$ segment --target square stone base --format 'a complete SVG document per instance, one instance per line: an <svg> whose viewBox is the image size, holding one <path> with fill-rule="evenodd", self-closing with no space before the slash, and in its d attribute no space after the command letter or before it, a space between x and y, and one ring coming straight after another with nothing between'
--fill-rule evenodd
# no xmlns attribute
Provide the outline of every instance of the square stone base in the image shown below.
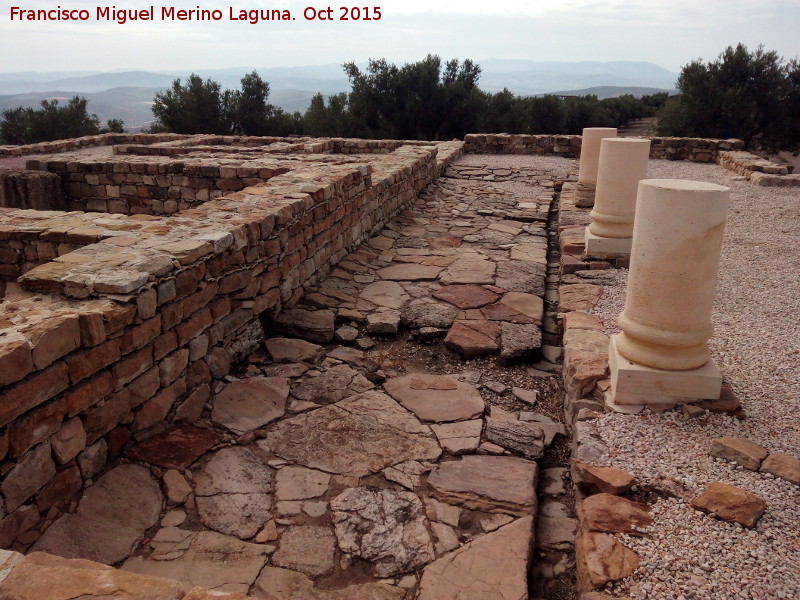
<svg viewBox="0 0 800 600"><path fill-rule="evenodd" d="M601 237L591 233L588 227L585 230L585 256L595 258L614 258L630 256L632 244L632 238L611 238Z"/></svg>
<svg viewBox="0 0 800 600"><path fill-rule="evenodd" d="M611 336L609 352L609 361L611 385L611 392L608 404L610 408L620 407L648 406L658 410L702 399L718 399L721 393L722 377L720 370L713 360L696 369L684 371L670 371L648 367L634 363L619 354L616 345L616 336Z"/></svg>

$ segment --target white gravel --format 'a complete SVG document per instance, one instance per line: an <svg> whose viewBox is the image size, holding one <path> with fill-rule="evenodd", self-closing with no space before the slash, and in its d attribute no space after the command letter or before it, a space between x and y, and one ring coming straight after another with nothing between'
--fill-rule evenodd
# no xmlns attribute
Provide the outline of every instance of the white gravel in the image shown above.
<svg viewBox="0 0 800 600"><path fill-rule="evenodd" d="M642 599L755 599L800 598L800 488L785 481L707 456L709 440L723 436L745 437L771 450L800 456L800 190L796 188L764 188L751 185L721 167L682 162L650 161L649 177L693 179L723 184L732 188L713 320L717 332L709 345L727 380L741 400L747 417L743 422L726 415L709 415L686 421L679 411L635 416L608 414L594 422L611 453L601 463L630 471L647 487L669 491L679 497L659 499L652 507L656 521L646 538L619 536L624 543L638 552L643 562L637 574L608 588L613 595ZM752 531L719 521L692 509L687 502L715 479L759 494L767 504L766 512ZM624 306L626 271L618 272L616 285L607 287L595 311L603 320L609 334L616 331L615 319Z"/></svg>

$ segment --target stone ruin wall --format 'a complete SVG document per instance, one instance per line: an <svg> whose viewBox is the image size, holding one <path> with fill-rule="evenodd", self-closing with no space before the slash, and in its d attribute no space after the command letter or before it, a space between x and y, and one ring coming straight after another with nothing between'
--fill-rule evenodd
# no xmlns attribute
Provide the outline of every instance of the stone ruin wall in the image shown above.
<svg viewBox="0 0 800 600"><path fill-rule="evenodd" d="M424 142L258 138L140 134L102 136L28 146L0 148L0 156L76 151L76 155L32 160L28 167L50 171L63 182L64 201L71 212L0 209L0 317L0 456L3 479L0 488L5 504L0 523L0 547L11 547L18 535L48 516L50 509L74 497L132 437L142 439L172 421L196 419L210 397L214 381L227 375L231 363L247 355L263 338L262 319L297 301L305 284L311 284L399 211L463 152L486 153L580 155L580 136L467 135L465 142L428 143ZM723 152L740 147L737 141L655 138L654 156L711 163ZM113 157L81 155L87 147L115 144Z"/></svg>
<svg viewBox="0 0 800 600"><path fill-rule="evenodd" d="M210 397L213 381L226 376L231 364L252 352L264 338L260 317L274 314L300 297L303 285L312 283L398 212L461 153L461 143L409 145L379 142L357 142L347 148L349 153L360 147L375 158L361 156L309 155L262 178L241 177L244 188L212 200L198 202L167 221L153 214L0 210L0 253L5 297L0 309L0 455L4 478L0 486L5 505L0 524L0 547L10 547L19 534L46 517L50 508L71 498L135 437L147 437L166 422L197 418ZM68 172L91 174L80 161L65 163ZM136 164L162 166L161 156L152 161L129 160L132 176ZM121 168L124 163L115 159L101 168ZM34 162L31 166L50 168L51 164Z"/></svg>
<svg viewBox="0 0 800 600"><path fill-rule="evenodd" d="M470 134L465 137L465 152L485 154L533 154L554 155L575 158L580 157L581 136L573 135L520 135L498 134ZM721 151L744 150L744 142L740 140L723 140L700 138L650 137L651 142L650 159L685 160L696 162L717 162Z"/></svg>
<svg viewBox="0 0 800 600"><path fill-rule="evenodd" d="M70 139L24 145L12 145L0 146L0 158L17 157L31 155L59 153L73 151L88 148L120 144L150 144L158 142L167 142L191 139L193 136L181 134L103 134Z"/></svg>
<svg viewBox="0 0 800 600"><path fill-rule="evenodd" d="M791 187L800 186L800 174L793 174L789 167L777 164L745 151L745 144L742 140L734 139L725 140L700 138L648 137L651 142L650 159L677 160L706 163L715 163L748 179L753 185ZM552 135L468 134L465 138L465 153L492 154L516 154L553 155L575 158L580 156L581 136Z"/></svg>

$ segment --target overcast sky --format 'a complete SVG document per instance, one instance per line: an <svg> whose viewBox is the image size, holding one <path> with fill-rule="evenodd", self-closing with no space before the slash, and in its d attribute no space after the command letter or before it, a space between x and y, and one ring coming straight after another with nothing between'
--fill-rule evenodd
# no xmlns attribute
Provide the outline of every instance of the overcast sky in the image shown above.
<svg viewBox="0 0 800 600"><path fill-rule="evenodd" d="M448 58L517 58L547 61L649 61L673 71L695 58L713 59L727 46L742 42L754 49L759 43L787 58L800 56L800 0L597 0L377 0L373 3L361 0L359 6L381 6L382 20L363 22L309 22L302 19L305 7L333 7L338 18L338 6L354 6L356 1L333 3L286 0L235 0L231 3L199 1L200 8L223 10L224 21L171 23L159 21L160 6L195 9L198 0L155 2L156 22L121 24L94 21L96 6L110 4L102 0L2 0L0 16L0 72L84 70L171 70L236 67L270 67L327 64L383 57L397 63L418 60L430 52ZM10 21L10 6L25 8L87 8L92 14L92 21L79 23ZM291 9L297 20L288 22L266 22L256 25L227 20L230 5L237 9ZM148 8L151 2L138 0L117 0L117 8Z"/></svg>

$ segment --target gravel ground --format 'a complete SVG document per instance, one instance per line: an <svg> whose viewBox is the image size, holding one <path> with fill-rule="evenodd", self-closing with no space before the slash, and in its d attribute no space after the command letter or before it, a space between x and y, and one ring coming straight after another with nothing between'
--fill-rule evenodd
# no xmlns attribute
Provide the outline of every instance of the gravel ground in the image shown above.
<svg viewBox="0 0 800 600"><path fill-rule="evenodd" d="M767 599L800 597L800 489L786 481L743 469L735 464L708 457L708 440L723 436L745 437L771 450L800 456L800 295L797 291L800 277L800 191L796 188L765 188L754 186L718 166L682 162L650 161L649 177L693 179L728 185L732 191L713 319L716 331L711 343L712 354L743 404L747 417L744 421L719 414L686 421L679 411L635 416L609 414L596 421L599 433L612 451L604 464L630 470L647 488L662 492L652 506L655 522L647 537L620 536L624 543L638 552L643 562L637 573L608 589L616 596L629 595L634 599ZM753 530L717 521L692 509L687 502L715 479L760 494L768 508ZM615 319L624 306L626 271L618 272L616 285L605 287L603 298L594 311L603 319L609 334L617 331Z"/></svg>

